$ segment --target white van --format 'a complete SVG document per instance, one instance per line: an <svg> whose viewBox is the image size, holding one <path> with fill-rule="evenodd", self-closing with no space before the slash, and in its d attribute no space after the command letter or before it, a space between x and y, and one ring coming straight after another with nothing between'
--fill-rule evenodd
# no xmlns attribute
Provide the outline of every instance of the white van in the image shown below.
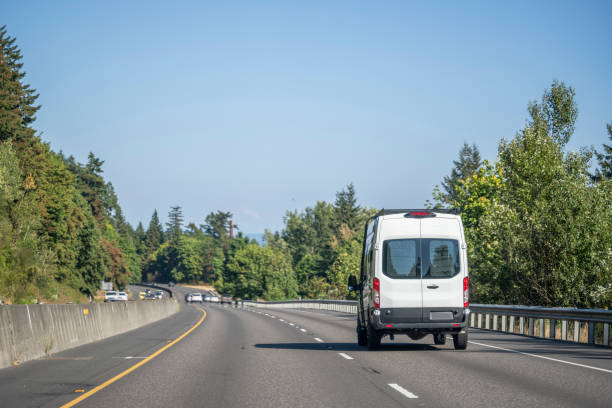
<svg viewBox="0 0 612 408"><path fill-rule="evenodd" d="M469 286L466 245L462 223L458 210L452 209L423 210L383 210L366 222L361 265L360 283L353 276L349 281L349 290L359 290L357 329L358 345L367 345L369 349L378 349L382 337L388 334L392 340L396 334L406 334L415 341L429 334L433 334L434 344L445 344L446 335L452 335L455 349L465 349L467 345L469 312L468 297Z"/></svg>

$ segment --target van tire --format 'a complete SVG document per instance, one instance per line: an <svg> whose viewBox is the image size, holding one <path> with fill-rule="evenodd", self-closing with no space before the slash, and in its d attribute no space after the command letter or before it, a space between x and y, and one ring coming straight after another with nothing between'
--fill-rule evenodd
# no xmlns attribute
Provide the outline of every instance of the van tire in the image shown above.
<svg viewBox="0 0 612 408"><path fill-rule="evenodd" d="M357 326L357 341L359 346L366 346L368 345L367 336L367 332L365 328L361 326Z"/></svg>
<svg viewBox="0 0 612 408"><path fill-rule="evenodd" d="M466 329L465 333L461 333L453 335L453 339L454 347L457 350L464 350L467 348L468 334L468 333Z"/></svg>
<svg viewBox="0 0 612 408"><path fill-rule="evenodd" d="M379 348L381 342L382 334L380 333L369 324L367 326L367 345L369 350L375 350Z"/></svg>

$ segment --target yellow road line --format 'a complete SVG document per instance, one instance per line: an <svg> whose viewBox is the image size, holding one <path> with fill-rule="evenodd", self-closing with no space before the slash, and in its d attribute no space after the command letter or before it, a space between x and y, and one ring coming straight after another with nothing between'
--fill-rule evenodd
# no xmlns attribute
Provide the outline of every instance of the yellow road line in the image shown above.
<svg viewBox="0 0 612 408"><path fill-rule="evenodd" d="M73 400L61 406L60 408L68 408L72 407L110 385L148 362L163 352L177 343L194 330L203 322L206 317L206 312L204 309L200 309L203 313L201 319L192 327L176 339L133 366L110 379Z"/></svg>

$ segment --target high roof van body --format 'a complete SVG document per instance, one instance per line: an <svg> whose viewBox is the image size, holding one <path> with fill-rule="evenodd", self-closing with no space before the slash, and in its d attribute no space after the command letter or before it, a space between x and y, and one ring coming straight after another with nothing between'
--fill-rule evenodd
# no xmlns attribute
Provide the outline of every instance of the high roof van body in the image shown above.
<svg viewBox="0 0 612 408"><path fill-rule="evenodd" d="M353 281L349 286L359 291L357 329L358 343L373 349L378 347L383 336L388 335L392 338L397 334L405 334L416 340L432 333L435 344L444 344L447 335L452 335L456 349L465 349L467 345L467 326L469 314L468 301L468 273L466 245L462 222L457 210L383 210L368 221L365 227L360 278L359 283Z"/></svg>

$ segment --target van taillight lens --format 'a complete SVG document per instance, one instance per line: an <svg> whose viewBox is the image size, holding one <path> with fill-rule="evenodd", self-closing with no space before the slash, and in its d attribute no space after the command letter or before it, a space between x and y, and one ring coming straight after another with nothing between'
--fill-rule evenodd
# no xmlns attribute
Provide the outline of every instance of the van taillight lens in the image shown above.
<svg viewBox="0 0 612 408"><path fill-rule="evenodd" d="M469 305L469 281L468 277L465 277L463 281L463 298L464 306L466 309Z"/></svg>
<svg viewBox="0 0 612 408"><path fill-rule="evenodd" d="M380 308L380 282L378 278L374 278L373 281L374 296L373 300L374 308Z"/></svg>

